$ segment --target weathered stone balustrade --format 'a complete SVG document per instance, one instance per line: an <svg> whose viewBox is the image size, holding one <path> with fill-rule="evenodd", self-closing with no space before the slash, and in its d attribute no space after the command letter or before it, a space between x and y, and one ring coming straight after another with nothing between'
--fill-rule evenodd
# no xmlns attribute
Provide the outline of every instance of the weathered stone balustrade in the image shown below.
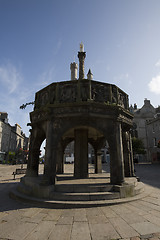
<svg viewBox="0 0 160 240"><path fill-rule="evenodd" d="M35 104L35 110L39 109L48 104L53 104L70 103L79 102L92 101L101 103L112 104L118 105L128 110L129 109L128 96L128 95L115 85L96 81L85 79L81 80L66 81L53 83L45 88L36 93Z"/></svg>

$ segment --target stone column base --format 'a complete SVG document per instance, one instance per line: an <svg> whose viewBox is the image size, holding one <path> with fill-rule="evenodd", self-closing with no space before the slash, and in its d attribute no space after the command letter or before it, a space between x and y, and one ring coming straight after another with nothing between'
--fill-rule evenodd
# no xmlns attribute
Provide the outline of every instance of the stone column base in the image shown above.
<svg viewBox="0 0 160 240"><path fill-rule="evenodd" d="M41 185L42 179L42 177L41 176L37 177L28 177L24 176L26 177L21 178L21 181L17 188L17 189L19 192L24 194L30 196L38 198L46 198L50 199L53 192L54 192L55 188L55 186L53 185L45 186Z"/></svg>

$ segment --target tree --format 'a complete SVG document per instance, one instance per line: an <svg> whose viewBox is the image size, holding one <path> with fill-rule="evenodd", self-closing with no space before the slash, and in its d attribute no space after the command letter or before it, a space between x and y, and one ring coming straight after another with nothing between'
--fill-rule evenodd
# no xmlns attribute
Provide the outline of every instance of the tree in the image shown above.
<svg viewBox="0 0 160 240"><path fill-rule="evenodd" d="M132 140L133 155L135 156L135 154L145 154L146 153L145 150L143 142L141 139L133 137Z"/></svg>
<svg viewBox="0 0 160 240"><path fill-rule="evenodd" d="M27 105L34 105L35 104L34 100L33 102L26 103L20 106L20 109L25 109Z"/></svg>

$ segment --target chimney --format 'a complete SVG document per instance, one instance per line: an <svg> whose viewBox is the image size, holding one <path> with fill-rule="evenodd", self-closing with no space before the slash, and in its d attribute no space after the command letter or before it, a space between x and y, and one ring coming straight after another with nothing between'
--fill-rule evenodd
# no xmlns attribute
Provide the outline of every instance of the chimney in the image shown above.
<svg viewBox="0 0 160 240"><path fill-rule="evenodd" d="M135 111L137 108L137 104L135 102L134 107Z"/></svg>
<svg viewBox="0 0 160 240"><path fill-rule="evenodd" d="M144 100L144 105L150 105L150 101L149 99L148 101L146 97Z"/></svg>
<svg viewBox="0 0 160 240"><path fill-rule="evenodd" d="M77 76L78 64L74 62L70 64L71 76L71 80L77 80Z"/></svg>

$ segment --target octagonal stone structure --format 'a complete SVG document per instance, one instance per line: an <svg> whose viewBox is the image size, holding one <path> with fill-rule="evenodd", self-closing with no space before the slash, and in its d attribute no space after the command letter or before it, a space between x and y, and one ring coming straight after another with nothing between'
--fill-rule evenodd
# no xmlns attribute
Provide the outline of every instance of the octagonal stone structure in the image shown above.
<svg viewBox="0 0 160 240"><path fill-rule="evenodd" d="M128 95L115 85L93 80L93 76L90 70L87 75L88 79L84 79L84 62L86 55L83 44L81 44L78 54L79 62L79 78L77 81L77 71L78 65L74 63L70 65L71 69L71 80L67 81L55 82L44 88L36 93L34 111L30 113L31 129L29 155L26 176L21 179L21 185L18 186L19 191L31 196L46 198L52 198L54 196L56 181L56 173L63 173L63 157L66 146L74 140L74 178L88 178L88 142L92 145L95 154L95 173L101 173L101 150L107 141L109 146L110 160L110 184L114 186L115 191L119 190L121 197L134 194L134 184L128 184L124 181L126 177L135 177L134 171L131 136L130 131L132 124L133 116L129 110L129 106ZM38 175L39 160L40 146L46 138L44 172L42 176Z"/></svg>
<svg viewBox="0 0 160 240"><path fill-rule="evenodd" d="M88 142L92 145L94 149L96 158L95 168L95 172L99 172L100 155L100 151L107 139L109 145L110 159L110 180L111 184L122 184L124 181L124 177L130 177L134 176L134 171L130 130L132 126L133 115L129 112L128 95L115 85L87 79L81 79L77 80L57 82L53 83L36 93L34 111L30 113L31 127L31 134L29 156L26 177L38 177L39 153L42 142L46 139L46 147L44 169L43 177L40 184L46 186L55 185L56 172L63 173L63 155L67 144L75 140L74 173L75 178L88 178Z"/></svg>

